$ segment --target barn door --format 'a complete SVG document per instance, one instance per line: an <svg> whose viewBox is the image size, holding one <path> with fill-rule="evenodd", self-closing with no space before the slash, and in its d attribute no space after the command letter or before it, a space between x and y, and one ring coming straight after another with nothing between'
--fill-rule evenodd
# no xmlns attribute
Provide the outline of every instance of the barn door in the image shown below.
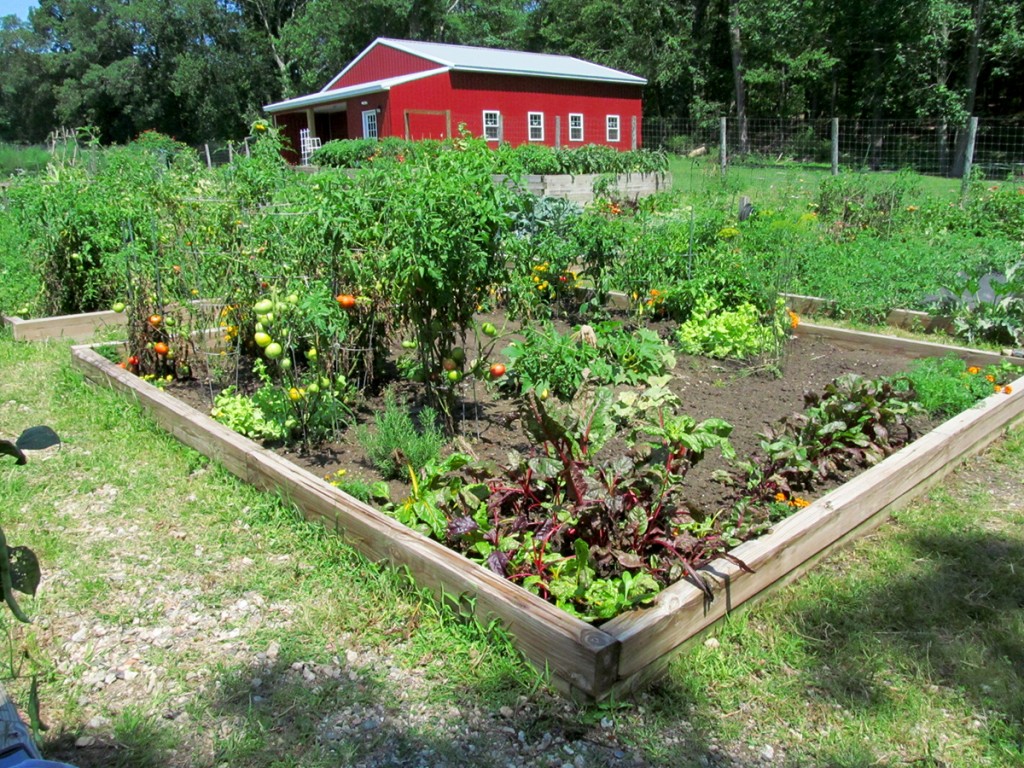
<svg viewBox="0 0 1024 768"><path fill-rule="evenodd" d="M427 110L404 110L405 138L409 140L434 139L450 138L451 134L451 115L450 110L437 111Z"/></svg>

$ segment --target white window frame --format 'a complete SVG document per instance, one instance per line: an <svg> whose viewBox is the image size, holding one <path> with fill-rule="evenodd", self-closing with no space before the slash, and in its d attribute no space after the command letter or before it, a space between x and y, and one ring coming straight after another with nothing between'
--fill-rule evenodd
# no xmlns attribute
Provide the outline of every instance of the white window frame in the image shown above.
<svg viewBox="0 0 1024 768"><path fill-rule="evenodd" d="M501 142L501 130L502 124L500 111L496 110L483 110L483 135L485 140L489 142L494 141ZM493 119L492 123L487 122L489 117Z"/></svg>
<svg viewBox="0 0 1024 768"><path fill-rule="evenodd" d="M544 141L544 112L528 112L527 116L528 138L529 141ZM534 118L539 118L539 124L534 124ZM535 135L535 130L537 131Z"/></svg>
<svg viewBox="0 0 1024 768"><path fill-rule="evenodd" d="M362 124L363 138L372 139L379 139L379 132L378 113L376 109L362 111Z"/></svg>
<svg viewBox="0 0 1024 768"><path fill-rule="evenodd" d="M584 142L584 113L569 113L568 117L569 131L569 142ZM578 124L574 126L574 118Z"/></svg>
<svg viewBox="0 0 1024 768"><path fill-rule="evenodd" d="M619 115L606 115L606 141L609 143L619 143L621 140L621 121Z"/></svg>

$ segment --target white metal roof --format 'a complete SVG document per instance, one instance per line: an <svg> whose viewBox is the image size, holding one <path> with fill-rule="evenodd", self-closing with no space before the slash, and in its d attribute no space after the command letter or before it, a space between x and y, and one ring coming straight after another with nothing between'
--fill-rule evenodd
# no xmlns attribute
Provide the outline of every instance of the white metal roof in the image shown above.
<svg viewBox="0 0 1024 768"><path fill-rule="evenodd" d="M370 82L333 90L324 90L310 94L270 104L264 106L264 110L271 114L316 106L357 96L386 91L397 85L448 71L444 66L436 69Z"/></svg>
<svg viewBox="0 0 1024 768"><path fill-rule="evenodd" d="M471 46L455 45L383 38L378 38L372 43L343 70L325 86L322 92L326 92L372 49L378 45L385 45L434 62L448 70L530 76L538 76L562 79L582 80L639 85L646 84L647 79L569 56L533 53Z"/></svg>

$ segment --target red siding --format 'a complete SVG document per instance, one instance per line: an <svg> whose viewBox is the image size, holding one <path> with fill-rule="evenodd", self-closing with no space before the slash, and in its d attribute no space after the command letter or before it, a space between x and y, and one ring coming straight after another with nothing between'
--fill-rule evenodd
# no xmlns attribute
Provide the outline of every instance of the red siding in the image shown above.
<svg viewBox="0 0 1024 768"><path fill-rule="evenodd" d="M641 127L641 87L619 84L471 73L445 73L392 88L392 107L386 135L404 136L404 115L406 110L450 110L452 131L456 132L460 123L464 123L473 135L483 136L483 110L498 110L502 116L504 141L514 145L528 142L528 112L543 112L544 139L537 143L567 147L583 144L608 144L624 150L632 147L632 120L636 118L638 147ZM569 142L569 113L584 114L584 142ZM606 142L606 119L608 115L619 115L620 138L618 142ZM560 117L560 136L555 140L555 117Z"/></svg>
<svg viewBox="0 0 1024 768"><path fill-rule="evenodd" d="M307 119L305 111L275 114L274 121L284 139L286 145L282 153L288 162L295 164L300 161L299 147L300 143L300 130L307 127Z"/></svg>
<svg viewBox="0 0 1024 768"><path fill-rule="evenodd" d="M362 115L364 111L373 110L379 110L377 115L378 127L378 137L382 138L391 135L386 128L389 115L388 105L389 99L387 93L378 93L354 98L348 100L348 137L352 139L363 139Z"/></svg>
<svg viewBox="0 0 1024 768"><path fill-rule="evenodd" d="M438 64L379 43L368 52L337 82L331 86L331 90L429 70L439 68Z"/></svg>
<svg viewBox="0 0 1024 768"><path fill-rule="evenodd" d="M512 144L529 143L527 119L530 112L543 112L544 139L539 143L550 145L609 144L621 149L631 149L632 118L636 118L639 145L641 110L641 86L636 86L545 78L473 73L453 73L454 100L462 120L475 135L483 135L482 111L486 109L502 111L503 139ZM584 142L569 142L569 116L572 112L584 114ZM618 142L607 142L606 137L606 119L608 115L619 115L620 137ZM556 141L555 130L556 116L560 118L560 135Z"/></svg>

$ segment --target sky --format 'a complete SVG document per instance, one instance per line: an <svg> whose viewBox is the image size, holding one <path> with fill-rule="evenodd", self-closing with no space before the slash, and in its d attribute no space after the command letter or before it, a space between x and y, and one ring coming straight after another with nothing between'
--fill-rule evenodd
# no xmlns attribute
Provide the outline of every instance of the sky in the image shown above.
<svg viewBox="0 0 1024 768"><path fill-rule="evenodd" d="M27 20L29 8L38 6L37 0L0 0L0 17L11 15L20 16L23 20Z"/></svg>

